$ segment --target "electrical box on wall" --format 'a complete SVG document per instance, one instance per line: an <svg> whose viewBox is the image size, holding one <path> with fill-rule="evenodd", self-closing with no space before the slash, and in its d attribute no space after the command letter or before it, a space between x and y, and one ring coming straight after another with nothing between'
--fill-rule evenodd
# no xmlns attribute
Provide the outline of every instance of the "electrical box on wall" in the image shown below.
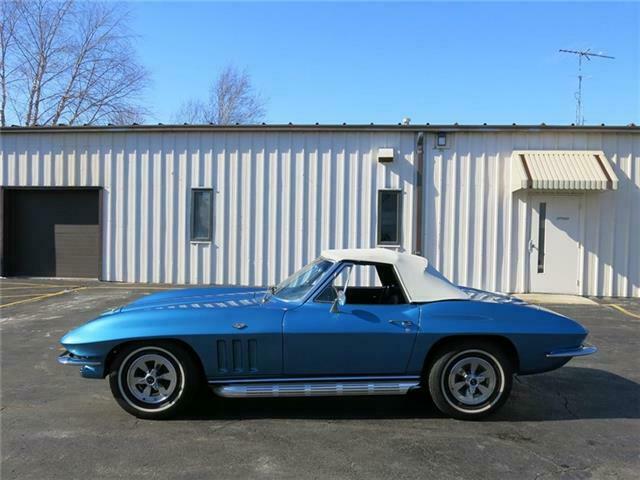
<svg viewBox="0 0 640 480"><path fill-rule="evenodd" d="M394 153L395 153L393 148L383 147L382 147L378 149L378 161L382 163L386 163L393 162L394 158Z"/></svg>

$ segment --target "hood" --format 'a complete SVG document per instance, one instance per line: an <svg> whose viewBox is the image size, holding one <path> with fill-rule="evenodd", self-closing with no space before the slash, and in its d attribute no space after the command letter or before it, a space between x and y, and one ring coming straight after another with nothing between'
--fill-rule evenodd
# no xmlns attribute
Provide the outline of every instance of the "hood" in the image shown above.
<svg viewBox="0 0 640 480"><path fill-rule="evenodd" d="M221 328L230 328L226 309L244 310L261 307L264 290L252 288L196 288L165 291L143 297L127 305L105 312L101 315L68 332L61 340L64 347L76 354L80 354L79 345L115 342L125 339L140 339L156 337L172 338L178 336L211 334L215 325L215 321L223 319ZM239 316L251 316L251 312L238 312Z"/></svg>
<svg viewBox="0 0 640 480"><path fill-rule="evenodd" d="M464 287L460 286L459 288L467 294L470 300L491 303L525 305L529 305L524 300L505 294L498 293L480 290L468 287Z"/></svg>
<svg viewBox="0 0 640 480"><path fill-rule="evenodd" d="M207 288L195 288L171 290L146 296L108 313L127 312L144 309L161 310L203 308L201 309L241 307L259 305L266 290L247 287L211 287Z"/></svg>

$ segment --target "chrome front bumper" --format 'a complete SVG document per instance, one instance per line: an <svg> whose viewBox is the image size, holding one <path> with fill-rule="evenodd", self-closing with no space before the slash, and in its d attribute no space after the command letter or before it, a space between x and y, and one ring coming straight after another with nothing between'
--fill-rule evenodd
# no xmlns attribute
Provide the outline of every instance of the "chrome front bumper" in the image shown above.
<svg viewBox="0 0 640 480"><path fill-rule="evenodd" d="M68 351L66 351L58 357L58 363L63 365L84 366L99 366L103 363L101 361L94 359L90 357L83 357L77 356Z"/></svg>
<svg viewBox="0 0 640 480"><path fill-rule="evenodd" d="M590 355L595 353L598 351L597 347L590 345L583 345L577 348L558 350L547 353L546 356L548 358L553 358L574 357Z"/></svg>

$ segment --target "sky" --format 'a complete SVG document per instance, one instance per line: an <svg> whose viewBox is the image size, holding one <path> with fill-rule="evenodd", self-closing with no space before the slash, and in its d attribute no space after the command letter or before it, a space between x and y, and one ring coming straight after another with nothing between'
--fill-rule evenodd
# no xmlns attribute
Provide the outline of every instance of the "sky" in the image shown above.
<svg viewBox="0 0 640 480"><path fill-rule="evenodd" d="M396 123L409 116L412 123L567 124L575 121L575 92L577 88L577 57L557 52L561 49L586 49L614 56L616 60L596 59L585 62L583 95L585 124L640 124L640 3L549 2L529 3L506 2L484 3L358 2L354 3L308 2L281 3L152 1L131 3L131 27L138 36L136 43L140 60L151 71L152 83L145 96L152 113L148 123L169 123L182 102L192 97L206 97L211 82L225 65L232 64L248 71L256 88L267 98L266 123Z"/></svg>

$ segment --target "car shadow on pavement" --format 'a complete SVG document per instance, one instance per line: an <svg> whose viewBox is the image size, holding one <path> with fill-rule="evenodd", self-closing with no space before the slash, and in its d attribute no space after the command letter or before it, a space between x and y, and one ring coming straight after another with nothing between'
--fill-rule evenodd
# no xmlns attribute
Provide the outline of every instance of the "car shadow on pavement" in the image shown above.
<svg viewBox="0 0 640 480"><path fill-rule="evenodd" d="M578 367L566 367L547 374L515 378L511 398L496 414L485 418L484 421L534 421L547 421L592 419L640 418L640 384L604 370ZM205 393L189 411L174 420L217 420L270 419L322 419L326 420L443 418L424 392L416 391L404 396L280 398L224 399L216 397L213 393Z"/></svg>

